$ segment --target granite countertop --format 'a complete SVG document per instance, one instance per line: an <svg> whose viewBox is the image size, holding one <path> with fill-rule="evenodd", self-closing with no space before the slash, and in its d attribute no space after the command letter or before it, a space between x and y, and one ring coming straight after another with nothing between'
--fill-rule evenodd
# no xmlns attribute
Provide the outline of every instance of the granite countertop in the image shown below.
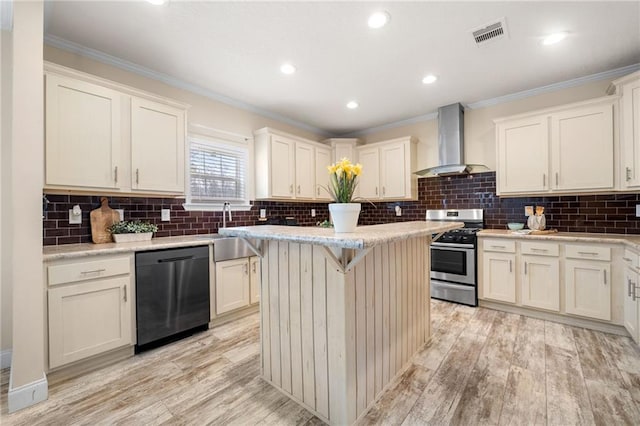
<svg viewBox="0 0 640 426"><path fill-rule="evenodd" d="M145 241L125 243L110 243L98 244L88 243L72 244L53 246L43 246L43 260L46 261L61 259L114 254L184 247L190 247L210 244L217 238L217 234L200 234L202 235L182 236L153 238L149 241Z"/></svg>
<svg viewBox="0 0 640 426"><path fill-rule="evenodd" d="M625 244L632 248L640 250L640 235L618 234L591 233L569 232L560 232L548 234L534 235L529 234L527 235L521 234L508 230L486 229L476 233L480 237L492 237L539 240L549 240L563 242L580 242L603 243Z"/></svg>
<svg viewBox="0 0 640 426"><path fill-rule="evenodd" d="M299 243L307 243L339 248L360 249L369 248L379 244L425 236L465 226L462 222L451 222L447 223L428 221L413 221L388 224L361 226L357 227L355 232L336 234L332 228L306 227L296 227L268 225L228 228L220 229L219 233L223 235L257 239L272 240Z"/></svg>

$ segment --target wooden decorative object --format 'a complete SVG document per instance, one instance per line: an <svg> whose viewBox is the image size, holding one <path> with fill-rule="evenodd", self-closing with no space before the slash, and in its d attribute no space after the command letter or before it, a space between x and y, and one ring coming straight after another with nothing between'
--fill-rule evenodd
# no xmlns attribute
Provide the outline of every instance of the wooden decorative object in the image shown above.
<svg viewBox="0 0 640 426"><path fill-rule="evenodd" d="M112 236L108 229L113 223L120 221L119 213L108 206L108 201L107 197L101 197L101 207L98 208L91 211L90 216L92 239L93 243L99 244L102 243L109 243L113 241Z"/></svg>

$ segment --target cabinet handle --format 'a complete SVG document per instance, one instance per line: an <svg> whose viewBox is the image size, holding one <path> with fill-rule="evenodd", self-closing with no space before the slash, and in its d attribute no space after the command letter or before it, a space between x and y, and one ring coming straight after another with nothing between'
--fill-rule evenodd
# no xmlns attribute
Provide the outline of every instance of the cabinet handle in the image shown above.
<svg viewBox="0 0 640 426"><path fill-rule="evenodd" d="M623 260L627 262L631 262L632 260L632 259L625 257L623 257Z"/></svg>
<svg viewBox="0 0 640 426"><path fill-rule="evenodd" d="M116 184L118 181L118 166L115 166L114 173L114 180Z"/></svg>
<svg viewBox="0 0 640 426"><path fill-rule="evenodd" d="M252 264L252 272L255 273L256 273L256 263L258 263L254 261Z"/></svg>
<svg viewBox="0 0 640 426"><path fill-rule="evenodd" d="M556 171L555 176L555 181L556 187L558 187L559 177L558 178L558 174Z"/></svg>
<svg viewBox="0 0 640 426"><path fill-rule="evenodd" d="M505 246L497 245L492 245L491 248L496 249L506 249L506 247Z"/></svg>
<svg viewBox="0 0 640 426"><path fill-rule="evenodd" d="M532 251L537 252L548 252L548 249L547 249L531 248Z"/></svg>
<svg viewBox="0 0 640 426"><path fill-rule="evenodd" d="M248 268L247 264L244 264L243 266L243 270L245 275L248 275Z"/></svg>
<svg viewBox="0 0 640 426"><path fill-rule="evenodd" d="M105 267L100 269L85 271L81 271L81 273L82 275L94 273L98 273L106 271Z"/></svg>
<svg viewBox="0 0 640 426"><path fill-rule="evenodd" d="M290 194L293 194L293 184L291 184L289 190L290 188Z"/></svg>
<svg viewBox="0 0 640 426"><path fill-rule="evenodd" d="M603 271L604 279L604 284L607 285L607 275L606 270Z"/></svg>
<svg viewBox="0 0 640 426"><path fill-rule="evenodd" d="M583 255L587 255L596 256L599 254L596 252L586 252L578 251L578 254Z"/></svg>
<svg viewBox="0 0 640 426"><path fill-rule="evenodd" d="M375 187L375 195L378 195L378 187Z"/></svg>
<svg viewBox="0 0 640 426"><path fill-rule="evenodd" d="M300 194L301 190L301 188L299 184L297 187L297 193Z"/></svg>
<svg viewBox="0 0 640 426"><path fill-rule="evenodd" d="M631 179L631 168L627 167L626 168L626 181L630 181Z"/></svg>
<svg viewBox="0 0 640 426"><path fill-rule="evenodd" d="M320 193L320 189L321 188L317 187L317 194L319 197Z"/></svg>
<svg viewBox="0 0 640 426"><path fill-rule="evenodd" d="M524 265L524 273L526 276L527 272L527 262L525 262Z"/></svg>
<svg viewBox="0 0 640 426"><path fill-rule="evenodd" d="M512 271L512 262L513 261L509 260L509 270L511 274Z"/></svg>
<svg viewBox="0 0 640 426"><path fill-rule="evenodd" d="M547 186L546 185L546 174L543 173L543 187Z"/></svg>
<svg viewBox="0 0 640 426"><path fill-rule="evenodd" d="M124 288L124 302L127 302L127 286L125 283Z"/></svg>
<svg viewBox="0 0 640 426"><path fill-rule="evenodd" d="M382 188L382 195L384 196L386 193L386 188L384 185Z"/></svg>
<svg viewBox="0 0 640 426"><path fill-rule="evenodd" d="M136 184L139 184L139 169L136 169Z"/></svg>
<svg viewBox="0 0 640 426"><path fill-rule="evenodd" d="M637 295L637 291L640 287L635 286L635 283L632 282L632 300L635 301L639 298Z"/></svg>

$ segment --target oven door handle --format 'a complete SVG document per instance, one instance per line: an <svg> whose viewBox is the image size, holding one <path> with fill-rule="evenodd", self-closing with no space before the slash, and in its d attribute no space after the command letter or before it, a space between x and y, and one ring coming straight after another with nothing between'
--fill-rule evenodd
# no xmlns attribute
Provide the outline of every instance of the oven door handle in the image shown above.
<svg viewBox="0 0 640 426"><path fill-rule="evenodd" d="M474 245L470 244L463 244L449 243L445 243L433 242L432 244L431 242L431 247L442 248L454 248L465 249L469 249L473 250L474 249Z"/></svg>

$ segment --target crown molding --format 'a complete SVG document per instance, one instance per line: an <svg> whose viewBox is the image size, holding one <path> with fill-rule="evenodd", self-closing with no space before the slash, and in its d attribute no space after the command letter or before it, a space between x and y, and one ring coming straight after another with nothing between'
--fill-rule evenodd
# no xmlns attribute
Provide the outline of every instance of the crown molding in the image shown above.
<svg viewBox="0 0 640 426"><path fill-rule="evenodd" d="M0 30L4 30L11 31L13 23L13 0L0 0Z"/></svg>
<svg viewBox="0 0 640 426"><path fill-rule="evenodd" d="M292 119L270 111L265 110L209 90L197 85L189 83L166 74L158 72L134 63L79 44L47 33L44 38L45 44L122 69L149 78L162 82L169 85L213 100L219 102L275 120L291 125L302 130L308 131L322 137L332 137L334 134L310 125ZM0 2L4 4L4 0Z"/></svg>
<svg viewBox="0 0 640 426"><path fill-rule="evenodd" d="M640 63L631 65L590 75L548 85L489 99L483 100L466 105L466 109L477 109L492 106L503 103L510 102L542 94L578 86L591 82L607 79L612 79L640 70Z"/></svg>

